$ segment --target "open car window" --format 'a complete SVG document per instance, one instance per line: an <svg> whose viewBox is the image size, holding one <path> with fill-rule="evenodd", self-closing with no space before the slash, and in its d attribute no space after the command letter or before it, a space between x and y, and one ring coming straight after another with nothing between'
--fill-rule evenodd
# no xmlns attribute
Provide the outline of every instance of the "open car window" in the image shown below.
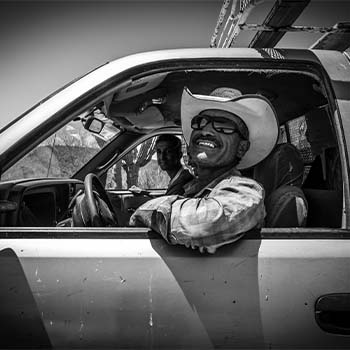
<svg viewBox="0 0 350 350"><path fill-rule="evenodd" d="M260 65L244 62L234 67L226 61L219 67L195 67L144 71L116 83L98 96L90 95L94 102L87 101L85 109L79 105L72 113L61 117L68 122L45 139L23 158L1 175L1 180L14 183L10 187L7 183L4 199L17 204L16 210L3 216L4 226L34 226L53 226L70 217L74 208L68 205L83 186L83 181L88 173L93 173L100 178L111 199L115 209L120 217L119 226L127 226L131 215L137 207L150 197L135 199L128 188L135 186L147 190L159 190L157 195L164 193L169 182L167 174L159 169L154 149L157 136L168 132L179 134L181 130L181 96L185 86L194 94L207 95L217 87L231 87L239 90L244 94L260 94L269 100L276 111L280 127L280 137L278 147L285 145L296 152L301 160L302 173L290 181L286 181L279 166L262 162L256 166L242 171L243 175L253 178L265 188L266 200L272 195L272 191L286 185L297 187L304 201L295 201L295 209L300 220L300 227L342 228L343 196L343 181L341 152L334 120L333 102L326 92L325 83L317 70L301 64L292 67L270 62ZM54 207L48 221L35 206L39 201ZM61 178L67 188L60 183L22 181L31 178ZM37 217L33 220L23 220L23 208L30 209ZM282 217L282 221L266 227L296 227ZM282 160L287 172L296 166L283 155ZM273 214L280 207L272 204ZM268 215L271 206L266 202ZM185 156L182 164L188 164ZM185 144L183 154L187 154Z"/></svg>
<svg viewBox="0 0 350 350"><path fill-rule="evenodd" d="M280 127L280 136L277 149L292 149L299 162L295 164L293 159L288 159L289 154L281 155L274 168L266 161L253 168L244 170L243 174L254 178L266 188L266 207L276 213L276 206L270 204L270 199L275 194L270 191L290 186L297 188L301 196L295 200L295 209L300 220L300 227L323 227L338 228L342 226L343 186L339 147L331 111L331 103L327 99L322 81L316 75L308 72L275 70L270 69L256 70L196 72L170 73L155 87L148 92L142 91L142 97L134 92L145 87L144 83L134 81L130 96L125 92L115 94L110 105L110 113L125 127L135 128L136 122L135 115L124 112L133 105L133 111L139 111L140 129L146 128L153 123L146 123L148 115L141 110L146 105L157 117L152 121L158 126L165 126L169 123L180 124L179 102L183 86L188 85L193 93L209 94L214 86L228 86L237 88L244 93L258 93L269 99L276 109ZM166 183L162 174L156 166L156 159L151 155L155 139L149 139L136 147L121 159L108 171L106 189L125 190L134 185L146 189L164 188ZM287 220L270 223L274 227L296 227ZM300 175L294 172L298 166L302 168ZM145 81L152 81L152 76L148 76ZM284 175L284 168L289 168ZM175 90L170 92L170 86ZM261 176L261 170L266 174Z"/></svg>

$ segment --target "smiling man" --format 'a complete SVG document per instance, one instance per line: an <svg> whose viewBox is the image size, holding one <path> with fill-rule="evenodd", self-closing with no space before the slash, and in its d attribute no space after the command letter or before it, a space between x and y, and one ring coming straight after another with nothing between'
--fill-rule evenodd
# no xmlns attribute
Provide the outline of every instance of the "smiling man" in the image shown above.
<svg viewBox="0 0 350 350"><path fill-rule="evenodd" d="M260 184L250 178L242 177L239 169L249 168L259 163L273 150L278 138L278 123L273 107L267 99L260 95L243 95L237 90L230 88L217 88L209 95L194 95L185 87L181 102L181 115L183 134L188 145L191 162L195 167L197 178L185 186L184 197L176 196L166 196L151 200L137 209L129 221L132 226L145 225L158 232L171 244L180 244L212 253L220 246L236 241L248 231L262 225L265 216L264 199L264 191Z"/></svg>

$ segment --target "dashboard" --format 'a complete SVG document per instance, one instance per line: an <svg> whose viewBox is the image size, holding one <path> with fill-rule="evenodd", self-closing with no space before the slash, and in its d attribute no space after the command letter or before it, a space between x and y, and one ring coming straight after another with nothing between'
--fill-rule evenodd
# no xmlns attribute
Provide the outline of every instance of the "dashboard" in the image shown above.
<svg viewBox="0 0 350 350"><path fill-rule="evenodd" d="M53 227L70 216L69 204L77 192L84 187L83 181L72 179L27 179L23 180L7 181L0 184L0 225L2 226Z"/></svg>

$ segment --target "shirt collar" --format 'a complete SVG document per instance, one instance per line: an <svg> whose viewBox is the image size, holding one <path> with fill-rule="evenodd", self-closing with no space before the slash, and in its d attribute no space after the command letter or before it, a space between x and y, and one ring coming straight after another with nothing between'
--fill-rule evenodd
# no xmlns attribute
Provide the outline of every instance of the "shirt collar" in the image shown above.
<svg viewBox="0 0 350 350"><path fill-rule="evenodd" d="M168 185L168 187L172 184L178 179L182 172L182 171L186 170L182 167L180 167L180 168L176 174L170 181Z"/></svg>
<svg viewBox="0 0 350 350"><path fill-rule="evenodd" d="M185 193L184 194L185 196L194 197L198 197L202 196L205 191L207 190L211 191L216 185L224 179L233 176L241 176L241 173L236 168L232 168L220 175L209 183L203 187L198 181L198 179L195 179L191 181L184 186Z"/></svg>

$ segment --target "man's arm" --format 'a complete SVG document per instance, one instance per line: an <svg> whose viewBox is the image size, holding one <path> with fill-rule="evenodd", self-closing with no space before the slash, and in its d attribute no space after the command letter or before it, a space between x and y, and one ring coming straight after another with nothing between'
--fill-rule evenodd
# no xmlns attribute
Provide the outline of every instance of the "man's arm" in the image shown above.
<svg viewBox="0 0 350 350"><path fill-rule="evenodd" d="M182 245L191 240L191 245L198 246L219 246L239 239L243 233L255 227L262 225L265 214L265 210L263 202L264 196L263 188L253 180L247 178L237 177L233 177L222 181L211 191L209 195L203 198L193 198L181 199L174 202L172 206L171 223L171 230L168 239Z"/></svg>
<svg viewBox="0 0 350 350"><path fill-rule="evenodd" d="M263 204L264 194L263 188L253 180L237 176L221 181L205 198L173 198L177 196L165 196L146 203L147 207L141 206L133 215L131 222L141 222L161 234L170 243L196 247L215 247L232 242L240 238L242 234L257 226L261 225L265 216L265 209Z"/></svg>

